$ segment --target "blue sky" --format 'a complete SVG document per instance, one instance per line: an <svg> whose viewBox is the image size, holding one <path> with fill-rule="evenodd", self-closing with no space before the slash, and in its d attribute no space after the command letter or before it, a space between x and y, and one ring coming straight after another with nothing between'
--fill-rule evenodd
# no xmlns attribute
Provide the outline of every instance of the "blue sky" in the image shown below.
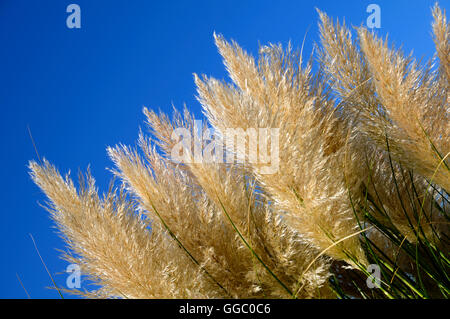
<svg viewBox="0 0 450 319"><path fill-rule="evenodd" d="M390 39L397 44L403 43L405 51L414 50L416 56L429 58L435 53L431 36L431 7L434 2L426 0L406 1L360 1L317 0L313 1L234 1L178 1L44 0L38 1L0 0L0 143L1 147L0 192L1 199L0 218L0 298L27 298L16 276L17 272L32 298L58 298L57 292L46 288L51 282L35 250L29 234L33 235L43 258L59 285L65 287L67 263L59 259L58 249L64 248L46 211L37 204L45 202L45 197L29 178L26 166L28 161L37 158L26 127L30 127L40 155L54 163L62 172L84 170L89 164L101 190L105 190L111 175L105 168L112 166L105 152L107 146L119 143L134 144L139 127L143 127L143 106L170 112L172 104L180 109L184 103L198 116L202 115L196 99L192 73L206 74L219 78L227 78L212 37L214 31L235 40L245 49L255 54L259 44L270 42L286 44L290 39L295 46L300 46L305 34L309 28L305 49L308 54L318 37L316 7L355 26L365 23L367 17L366 8L371 2L381 6L381 35L389 34ZM81 29L69 29L66 25L66 6L76 2L81 8ZM441 1L441 6L449 11L449 2Z"/></svg>

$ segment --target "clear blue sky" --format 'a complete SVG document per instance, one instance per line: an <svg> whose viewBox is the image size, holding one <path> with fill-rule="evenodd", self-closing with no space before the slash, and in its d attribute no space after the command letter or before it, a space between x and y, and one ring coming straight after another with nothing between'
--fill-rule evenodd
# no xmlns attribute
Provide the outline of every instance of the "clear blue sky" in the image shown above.
<svg viewBox="0 0 450 319"><path fill-rule="evenodd" d="M200 108L194 97L195 91L192 73L203 73L224 79L226 75L212 38L213 30L237 41L241 46L253 53L257 52L258 43L277 42L285 44L290 40L299 47L308 28L306 52L310 51L313 42L318 40L316 7L355 26L365 23L367 17L366 8L369 3L375 3L381 6L381 34L389 33L391 40L398 44L403 43L406 51L414 50L416 56L430 58L434 52L430 26L431 18L430 8L434 2L426 0L406 1L355 1L318 0L314 1L262 1L229 0L181 1L44 0L38 1L0 0L0 140L1 145L0 198L0 298L26 298L25 293L16 277L17 272L32 298L59 298L55 291L46 289L51 283L28 235L33 234L42 255L59 285L65 286L67 263L59 259L58 249L64 248L46 211L37 204L45 202L45 197L29 178L26 167L28 160L36 158L26 125L30 127L40 154L55 164L62 172L84 170L89 164L99 186L104 189L112 175L105 169L112 166L105 152L106 147L121 142L132 145L137 137L139 126L143 126L142 106L170 111L172 103L180 109L184 103L200 117ZM67 29L66 24L66 8L71 2L81 6L81 29ZM441 6L449 10L449 2L441 1Z"/></svg>

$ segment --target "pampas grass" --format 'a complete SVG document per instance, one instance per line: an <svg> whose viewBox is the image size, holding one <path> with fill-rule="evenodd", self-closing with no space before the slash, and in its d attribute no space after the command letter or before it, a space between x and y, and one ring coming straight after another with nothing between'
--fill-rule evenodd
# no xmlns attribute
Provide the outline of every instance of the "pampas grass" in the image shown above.
<svg viewBox="0 0 450 319"><path fill-rule="evenodd" d="M193 116L186 110L181 114L175 110L173 119L144 108L152 138L140 133L138 150L121 144L107 149L115 165L114 174L122 183L101 197L89 172L81 176L78 190L69 176L63 176L47 160L29 163L32 178L49 198L48 209L70 251L64 258L81 266L83 273L101 288L93 291L77 292L87 297L113 298L424 298L449 296L448 224L450 179L449 159L450 145L449 96L450 63L449 26L444 12L436 5L433 9L433 29L437 59L421 66L411 55L407 56L362 27L356 29L357 39L345 25L332 20L320 10L320 45L310 61L303 61L301 52L275 45L262 46L257 59L220 35L213 36L233 83L195 75L198 97L208 121L220 138L228 128L279 128L279 170L272 174L261 174L261 164L250 162L244 148L235 150L246 162L223 163L219 161L178 163L170 157L176 142L171 133L179 127L197 135ZM376 265L381 269L380 287L371 290L365 280L371 276L368 265Z"/></svg>

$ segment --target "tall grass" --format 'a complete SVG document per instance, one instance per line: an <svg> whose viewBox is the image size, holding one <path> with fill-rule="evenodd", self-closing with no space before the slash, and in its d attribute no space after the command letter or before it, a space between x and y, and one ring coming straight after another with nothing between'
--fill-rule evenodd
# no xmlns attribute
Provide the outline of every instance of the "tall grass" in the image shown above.
<svg viewBox="0 0 450 319"><path fill-rule="evenodd" d="M182 114L174 110L173 119L144 108L151 137L140 134L137 149L122 145L108 148L108 153L115 165L114 175L122 181L101 196L89 172L80 178L80 187L76 188L70 176L63 177L48 161L30 162L31 177L49 198L48 208L71 252L63 257L80 265L83 273L101 288L82 294L88 297L115 298L449 298L449 266L450 114L449 109L450 29L443 11L436 5L433 9L436 56L429 64L422 65L364 28L358 28L356 41L348 28L319 11L321 44L308 62L303 61L301 53L275 45L262 46L257 60L233 42L215 34L215 41L233 83L195 75L199 101L218 139L223 138L228 128L279 128L278 171L262 174L263 163L251 161L246 151L250 140L232 150L245 162L222 162L233 151L226 149L224 154L213 152L211 161L174 161L172 152L179 141L171 137L174 131L182 127L193 136L207 132L197 130L193 116L186 109ZM191 142L182 152L186 159L196 158L191 149L207 147L205 140L200 146Z"/></svg>

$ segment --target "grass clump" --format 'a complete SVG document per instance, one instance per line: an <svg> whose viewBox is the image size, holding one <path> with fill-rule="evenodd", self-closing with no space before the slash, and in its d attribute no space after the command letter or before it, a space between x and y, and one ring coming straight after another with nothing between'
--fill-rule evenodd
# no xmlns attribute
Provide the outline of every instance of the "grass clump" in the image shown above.
<svg viewBox="0 0 450 319"><path fill-rule="evenodd" d="M108 153L116 167L113 173L123 182L101 197L90 174L82 176L78 190L69 176L63 176L48 161L30 162L31 177L49 198L48 208L71 252L64 258L78 265L100 289L82 293L87 297L162 298L447 298L449 294L449 248L450 132L449 110L450 30L444 12L436 5L433 9L433 28L436 51L435 61L423 66L362 27L357 29L356 41L348 28L319 11L321 42L315 55L306 63L301 54L274 44L262 47L257 60L235 44L215 34L215 41L233 83L195 75L198 97L216 139L224 139L228 128L239 128L247 132L255 128L275 128L279 131L277 148L269 151L269 158L276 150L277 170L268 174L262 170L265 163L252 161L246 151L251 137L235 149L212 153L212 161L174 161L173 153L179 142L172 133L181 128L193 136L207 132L197 130L193 116L186 109L183 114L175 111L173 119L144 108L152 138L139 134L139 150L123 145L108 148ZM183 149L184 159L195 159L192 149L207 147L191 141ZM223 162L223 157L233 152L244 161ZM374 270L380 274L373 283Z"/></svg>

